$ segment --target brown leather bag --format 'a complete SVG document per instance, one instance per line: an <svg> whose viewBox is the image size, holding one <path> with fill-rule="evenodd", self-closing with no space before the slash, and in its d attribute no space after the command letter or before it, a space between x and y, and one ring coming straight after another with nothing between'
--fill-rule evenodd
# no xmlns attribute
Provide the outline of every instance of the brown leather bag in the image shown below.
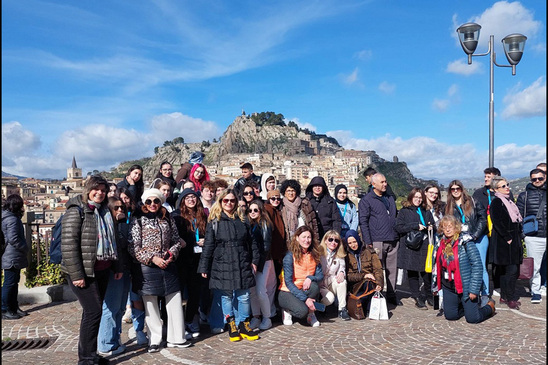
<svg viewBox="0 0 548 365"><path fill-rule="evenodd" d="M358 320L366 319L366 311L362 306L362 299L371 294L375 292L376 284L374 281L365 280L360 287L352 293L348 293L347 304L347 310L351 318ZM365 290L362 294L358 295L354 294L360 291L360 288L365 288Z"/></svg>

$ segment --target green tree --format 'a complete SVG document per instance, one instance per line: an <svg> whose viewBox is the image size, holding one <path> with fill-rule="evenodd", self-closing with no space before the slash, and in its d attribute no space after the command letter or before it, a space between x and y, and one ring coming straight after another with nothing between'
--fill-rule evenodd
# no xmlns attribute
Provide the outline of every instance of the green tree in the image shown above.
<svg viewBox="0 0 548 365"><path fill-rule="evenodd" d="M172 140L173 145L174 144L184 144L184 138L182 137L178 137Z"/></svg>

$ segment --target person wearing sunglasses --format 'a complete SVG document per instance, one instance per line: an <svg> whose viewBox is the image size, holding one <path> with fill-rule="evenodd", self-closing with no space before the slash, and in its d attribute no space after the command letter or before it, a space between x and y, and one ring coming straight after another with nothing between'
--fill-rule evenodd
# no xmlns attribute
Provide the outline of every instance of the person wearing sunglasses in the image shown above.
<svg viewBox="0 0 548 365"><path fill-rule="evenodd" d="M326 185L324 178L320 176L315 176L310 182L306 189L306 196L309 200L317 216L319 239L321 240L326 231L333 230L340 232L342 227L342 223L341 214L339 213L339 209L335 201L331 196Z"/></svg>
<svg viewBox="0 0 548 365"><path fill-rule="evenodd" d="M433 307L434 303L432 293L432 274L425 271L425 266L428 249L428 231L434 230L434 219L430 211L426 210L426 198L421 188L413 188L403 203L396 219L395 229L401 235L398 251L398 267L407 271L407 275L412 298L415 300L415 306L419 309L424 310L428 309L426 303ZM412 231L417 231L422 232L423 236L422 241L418 249L411 249L406 244L406 235ZM421 290L419 284L421 278L423 283Z"/></svg>
<svg viewBox="0 0 548 365"><path fill-rule="evenodd" d="M126 210L126 206L120 198L116 197L108 197L108 207L113 218L117 234L116 238L119 258L123 275L120 279L116 279L114 272L110 272L108 284L103 304L101 319L98 336L98 353L102 356L110 356L117 355L125 351L125 346L120 344L120 336L122 328L122 317L125 312L131 280L131 263L132 259L128 251L129 224L127 223Z"/></svg>
<svg viewBox="0 0 548 365"><path fill-rule="evenodd" d="M491 187L495 192L495 197L491 204L490 211L493 224L493 229L491 237L491 246L489 252L489 262L497 266L500 273L500 304L507 304L510 309L519 309L521 304L518 300L519 297L515 290L517 281L519 274L519 267L523 258L523 249L521 241L521 235L522 231L521 227L522 217L517 206L510 198L510 187L508 181L503 177L495 176L491 181Z"/></svg>
<svg viewBox="0 0 548 365"><path fill-rule="evenodd" d="M198 272L205 278L209 278L209 287L220 291L222 310L229 328L229 338L231 342L239 341L243 338L251 341L259 339L258 334L250 328L251 313L250 300L250 288L255 286L254 272L256 272L260 257L257 242L244 216L240 216L237 207L237 197L233 189L226 189L219 195L219 199L213 206L209 214L208 221L203 249L198 268Z"/></svg>
<svg viewBox="0 0 548 365"><path fill-rule="evenodd" d="M179 197L179 207L171 214L178 229L180 237L187 243L186 247L182 249L176 262L179 274L181 289L181 293L185 292L185 288L188 295L185 316L187 322L186 327L188 332L192 338L199 337L200 333L199 312L200 303L203 296L209 297L209 292L204 278L197 272L205 236L207 221L207 216L197 193L191 189L184 189Z"/></svg>
<svg viewBox="0 0 548 365"><path fill-rule="evenodd" d="M255 275L256 286L251 288L250 292L251 306L253 317L250 322L250 328L255 329L266 330L273 326L270 318L272 314L271 300L274 296L276 289L276 283L275 272L271 254L271 247L273 227L272 223L265 209L261 199L255 199L249 206L247 217L249 221L252 234L254 235L260 255L259 261Z"/></svg>
<svg viewBox="0 0 548 365"><path fill-rule="evenodd" d="M534 216L538 223L538 228L537 232L526 233L524 239L528 257L533 257L534 261L534 271L530 283L532 298L530 303L537 304L542 301L541 288L541 268L543 257L546 251L546 175L543 170L536 168L530 172L530 182L526 187L526 191L521 193L518 197L517 204L522 217Z"/></svg>
<svg viewBox="0 0 548 365"><path fill-rule="evenodd" d="M346 307L347 286L346 275L346 267L345 262L346 254L340 234L333 230L328 230L320 242L320 260L324 277L319 286L320 293L322 297L321 301L326 307L334 303L336 298L338 302L338 317L346 321L351 320Z"/></svg>
<svg viewBox="0 0 548 365"><path fill-rule="evenodd" d="M359 224L358 213L356 205L348 198L348 190L345 184L340 184L336 186L334 191L335 199L341 218L341 236L344 237L349 229L357 230Z"/></svg>
<svg viewBox="0 0 548 365"><path fill-rule="evenodd" d="M129 246L130 254L140 262L143 280L139 294L141 294L145 305L145 318L149 331L150 343L147 351L152 353L160 351L162 340L162 334L163 322L160 316L158 297L164 297L167 316L167 347L182 348L192 345L185 339L183 327L184 319L179 279L175 261L179 255L179 251L186 246L186 242L180 238L177 227L173 219L162 205L165 201L165 197L160 190L154 188L143 191L142 198L143 205L140 210L141 216L131 222Z"/></svg>
<svg viewBox="0 0 548 365"><path fill-rule="evenodd" d="M364 313L367 317L369 310L371 299L375 292L379 292L383 289L384 283L384 277L382 265L378 255L373 247L366 247L363 243L357 231L353 230L349 230L344 238L348 252L346 259L348 290L358 297L367 292L370 293L360 299Z"/></svg>
<svg viewBox="0 0 548 365"><path fill-rule="evenodd" d="M487 270L487 254L489 245L489 241L486 236L487 230L487 213L484 205L470 196L460 180L454 180L449 183L449 188L445 212L445 215L453 215L460 220L462 227L462 241L472 241L476 244L480 254L483 266L483 285L481 290L482 304L486 304L490 294L489 281L489 276Z"/></svg>
<svg viewBox="0 0 548 365"><path fill-rule="evenodd" d="M238 205L239 208L242 208L242 211L240 213L241 216L244 216L247 209L248 208L250 203L257 198L258 198L258 196L255 191L255 186L256 188L257 184L255 181L248 181L250 182L246 182L241 193L241 196Z"/></svg>

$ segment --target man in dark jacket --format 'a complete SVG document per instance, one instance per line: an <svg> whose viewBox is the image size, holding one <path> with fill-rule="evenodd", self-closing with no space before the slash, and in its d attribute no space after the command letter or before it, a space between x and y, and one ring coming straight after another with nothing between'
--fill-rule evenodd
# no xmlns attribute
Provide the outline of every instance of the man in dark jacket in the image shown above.
<svg viewBox="0 0 548 365"><path fill-rule="evenodd" d="M363 172L366 181L369 185L366 194L372 191L373 190L373 186L371 182L371 177L378 172L373 167L369 167ZM393 191L389 184L387 184L387 188L386 193L387 194L393 197L394 201L396 201L397 197Z"/></svg>
<svg viewBox="0 0 548 365"><path fill-rule="evenodd" d="M252 181L252 180L257 182L259 187L259 192L260 190L261 176L255 175L253 171L253 167L250 163L246 162L240 166L242 173L242 177L237 180L233 188L236 194L236 196L240 196L247 181Z"/></svg>
<svg viewBox="0 0 548 365"><path fill-rule="evenodd" d="M385 271L387 289L386 294L387 301L395 305L404 305L396 296L398 235L395 230L396 216L396 207L394 198L387 194L387 184L385 176L379 173L375 173L371 178L373 190L360 200L358 207L360 227L363 239L366 245L372 245L378 254Z"/></svg>
<svg viewBox="0 0 548 365"><path fill-rule="evenodd" d="M330 195L324 179L320 176L315 176L306 188L306 196L309 200L313 208L316 213L318 225L318 232L319 234L318 241L321 240L326 232L333 229L340 234L342 226L342 221L338 207L334 199Z"/></svg>
<svg viewBox="0 0 548 365"><path fill-rule="evenodd" d="M541 263L546 250L546 175L544 171L536 168L530 172L531 183L526 186L526 191L521 193L518 197L517 204L522 217L535 216L538 222L538 231L526 234L524 238L528 257L533 257L534 261L534 269L533 276L530 283L532 296L531 303L537 304L542 301L541 290L541 277L540 273Z"/></svg>

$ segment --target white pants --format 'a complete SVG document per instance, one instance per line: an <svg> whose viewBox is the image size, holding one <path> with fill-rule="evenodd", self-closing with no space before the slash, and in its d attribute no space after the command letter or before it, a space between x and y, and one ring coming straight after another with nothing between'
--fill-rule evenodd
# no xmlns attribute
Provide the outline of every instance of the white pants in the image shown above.
<svg viewBox="0 0 548 365"><path fill-rule="evenodd" d="M165 297L168 324L167 329L167 341L170 343L180 344L185 342L184 333L184 319L181 295L180 290ZM145 307L145 320L149 330L150 345L160 345L162 338L162 329L163 323L161 319L157 296L150 296L146 295L142 297Z"/></svg>
<svg viewBox="0 0 548 365"><path fill-rule="evenodd" d="M339 311L346 307L347 287L347 283L345 279L340 283L337 282L336 278L332 278L334 279L328 287L320 286L320 293L322 296L321 302L327 306L331 305L335 300L335 296L338 300L338 309Z"/></svg>
<svg viewBox="0 0 548 365"><path fill-rule="evenodd" d="M263 317L268 318L272 317L275 313L274 299L277 282L274 267L272 260L267 260L263 268L263 272L257 272L255 275L256 286L250 289L252 314L255 316L263 315Z"/></svg>
<svg viewBox="0 0 548 365"><path fill-rule="evenodd" d="M531 293L540 295L541 280L540 271L543 256L546 249L546 245L547 239L544 237L533 237L525 236L525 241L527 253L527 257L533 257L534 263L534 270L532 278L530 279Z"/></svg>

